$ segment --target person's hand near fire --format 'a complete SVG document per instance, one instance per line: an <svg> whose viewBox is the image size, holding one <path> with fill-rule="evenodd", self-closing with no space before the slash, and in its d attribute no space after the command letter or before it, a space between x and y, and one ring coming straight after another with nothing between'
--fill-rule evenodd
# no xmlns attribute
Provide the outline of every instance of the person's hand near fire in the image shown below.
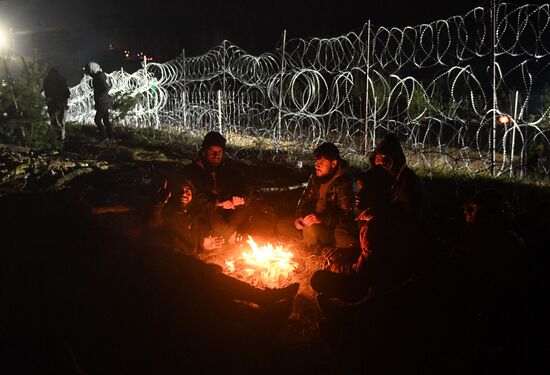
<svg viewBox="0 0 550 375"><path fill-rule="evenodd" d="M308 227L315 224L320 224L321 220L314 214L309 214L305 216L295 219L294 226L295 224L296 229L301 230L305 227Z"/></svg>
<svg viewBox="0 0 550 375"><path fill-rule="evenodd" d="M206 251L211 251L220 248L224 245L225 239L221 236L213 236L209 235L209 236L203 238L202 243L202 248Z"/></svg>
<svg viewBox="0 0 550 375"><path fill-rule="evenodd" d="M217 206L227 210L230 209L234 209L240 206L246 205L245 204L245 199L242 197L234 196L230 199L220 202L217 203Z"/></svg>

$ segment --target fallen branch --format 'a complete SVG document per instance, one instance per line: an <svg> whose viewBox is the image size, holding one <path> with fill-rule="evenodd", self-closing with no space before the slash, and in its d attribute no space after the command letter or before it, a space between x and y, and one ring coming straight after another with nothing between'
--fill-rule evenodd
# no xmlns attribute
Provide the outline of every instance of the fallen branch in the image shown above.
<svg viewBox="0 0 550 375"><path fill-rule="evenodd" d="M259 187L258 192L275 192L290 191L299 189L304 188L307 186L307 182L305 182L300 184L296 185L280 187L270 187L260 188Z"/></svg>
<svg viewBox="0 0 550 375"><path fill-rule="evenodd" d="M83 168L75 170L67 174L63 177L56 181L56 183L48 190L55 190L60 188L75 178L79 176L93 172L93 169L89 167L85 167L87 168Z"/></svg>

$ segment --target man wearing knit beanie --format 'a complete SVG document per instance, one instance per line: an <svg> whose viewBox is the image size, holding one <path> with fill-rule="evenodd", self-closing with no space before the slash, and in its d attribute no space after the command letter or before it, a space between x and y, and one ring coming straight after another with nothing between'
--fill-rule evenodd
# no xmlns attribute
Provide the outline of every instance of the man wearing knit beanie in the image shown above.
<svg viewBox="0 0 550 375"><path fill-rule="evenodd" d="M211 231L216 235L223 236L226 242L230 244L234 243L237 237L237 232L244 230L244 225L250 220L252 213L252 188L243 175L242 170L224 157L225 153L226 141L225 137L218 132L210 131L204 136L199 153L199 158L184 168L184 174L189 178L196 188L195 199L205 215Z"/></svg>
<svg viewBox="0 0 550 375"><path fill-rule="evenodd" d="M354 197L353 188L353 178L347 167L347 162L340 157L339 149L332 143L323 143L314 150L315 164L315 172L311 176L305 189L297 205L294 223L295 228L301 231L305 245L313 252L319 253L326 247L335 247L343 249L353 249L357 243L356 229L353 220Z"/></svg>
<svg viewBox="0 0 550 375"><path fill-rule="evenodd" d="M201 147L202 150L207 150L212 146L216 146L221 148L225 151L226 139L218 132L214 131L210 131L204 136Z"/></svg>

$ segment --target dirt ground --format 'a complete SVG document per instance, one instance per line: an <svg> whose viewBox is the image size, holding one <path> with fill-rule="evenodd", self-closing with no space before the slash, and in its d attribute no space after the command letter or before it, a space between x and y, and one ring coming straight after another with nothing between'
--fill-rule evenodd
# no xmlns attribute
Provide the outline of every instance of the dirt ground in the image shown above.
<svg viewBox="0 0 550 375"><path fill-rule="evenodd" d="M106 144L98 141L93 127L70 128L68 141L63 152L42 154L18 148L3 148L0 190L1 227L2 315L0 330L3 362L9 373L84 373L88 374L191 373L343 373L321 336L319 326L321 316L308 278L323 265L323 258L293 248L299 266L289 282L300 282L300 288L289 317L282 322L241 311L200 293L201 284L194 284L192 274L197 271L178 255L156 252L138 241L148 206L163 177L177 172L196 156L196 144L167 139L153 139L123 130L117 131L117 144ZM528 288L536 295L548 286L545 270L548 263L545 238L548 226L544 219L549 200L547 191L500 181L473 180L461 181L451 178L423 177L431 221L425 232L437 233L445 220L456 214L467 197L484 186L497 186L508 194L534 241L529 257ZM296 161L263 153L262 157L229 148L228 155L239 156L242 166L255 182L259 201L271 220L269 224L292 214L303 184L313 169L308 162L299 168ZM529 321L536 322L524 328L527 332L537 331L536 335L522 334L513 338L523 341L491 354L507 373L523 373L521 369L538 367L549 350L544 340L549 325L540 325L549 307L539 298L527 294L516 298L515 304L526 303ZM430 359L442 373L473 373L471 359L459 357L466 350L453 353L437 353L437 358ZM94 216L90 214L92 207L123 205L133 208L128 212ZM406 361L396 353L389 361Z"/></svg>
<svg viewBox="0 0 550 375"><path fill-rule="evenodd" d="M284 324L254 323L255 316L250 317L250 327L243 326L242 313L217 311L228 320L216 318L206 321L211 305L204 303L205 312L190 311L178 305L178 294L185 302L187 289L178 290L170 284L178 282L178 274L186 269L183 261L180 271L176 269L157 272L151 265L163 261L164 256L139 249L138 241L151 200L163 178L175 174L196 156L196 148L164 140L158 144L144 142L133 134L119 132L116 145L98 142L93 129L85 128L78 134L73 133L62 152L37 154L29 149L6 146L3 155L6 167L0 201L3 214L2 258L4 309L2 351L7 357L11 373L59 373L78 371L86 373L172 373L187 370L193 373L225 369L229 372L275 372L282 369L320 373L330 371L329 354L318 333L319 312L308 279L322 259L304 254L295 257L300 266L289 282L300 282L300 288L292 311ZM252 169L261 205L270 209L272 217L279 218L292 213L300 192L299 185L307 180L310 171L268 161L253 165L244 159L243 168ZM123 205L133 208L128 212L91 216L92 207ZM151 289L150 284L167 290L168 295L135 289ZM202 315L198 328L188 322ZM183 312L179 318L170 309ZM157 326L165 335L154 331ZM187 343L192 338L200 343ZM165 342L152 345L157 339Z"/></svg>

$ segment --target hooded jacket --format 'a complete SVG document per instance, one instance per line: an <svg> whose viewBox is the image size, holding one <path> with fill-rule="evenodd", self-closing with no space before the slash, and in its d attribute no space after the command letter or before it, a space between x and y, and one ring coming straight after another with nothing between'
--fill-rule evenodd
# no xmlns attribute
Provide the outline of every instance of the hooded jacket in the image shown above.
<svg viewBox="0 0 550 375"><path fill-rule="evenodd" d="M349 171L347 161L341 160L334 176L323 186L323 179L318 177L313 173L310 178L307 186L298 202L296 210L296 218L305 216L314 212L323 225L331 226L344 225L353 225L354 194L353 189L353 177ZM319 207L318 203L322 193L323 187L325 197L324 208L321 213L316 211Z"/></svg>
<svg viewBox="0 0 550 375"><path fill-rule="evenodd" d="M414 171L407 166L406 158L401 145L398 139L394 134L390 133L383 138L369 158L371 166L375 165L376 155L385 155L391 158L392 162L390 173L394 176L395 180L392 189L394 202L398 203L404 216L409 223L417 224L421 221L423 213L424 195L424 190L421 181Z"/></svg>
<svg viewBox="0 0 550 375"><path fill-rule="evenodd" d="M94 62L89 62L87 68L89 73L92 78L92 85L94 93L95 108L99 111L103 111L109 109L112 103L111 98L108 92L111 86L106 74L103 72L98 64Z"/></svg>
<svg viewBox="0 0 550 375"><path fill-rule="evenodd" d="M360 233L361 254L354 264L345 263L333 265L331 270L336 273L359 276L363 284L381 291L388 290L400 284L410 277L415 268L416 241L414 234L403 225L403 221L399 219L398 209L396 205L391 203L386 203L362 212L359 218L362 222Z"/></svg>
<svg viewBox="0 0 550 375"><path fill-rule="evenodd" d="M43 89L45 97L46 97L48 106L53 105L64 103L69 99L70 95L70 91L66 82L65 78L58 73L56 69L51 69L48 73L43 82Z"/></svg>

